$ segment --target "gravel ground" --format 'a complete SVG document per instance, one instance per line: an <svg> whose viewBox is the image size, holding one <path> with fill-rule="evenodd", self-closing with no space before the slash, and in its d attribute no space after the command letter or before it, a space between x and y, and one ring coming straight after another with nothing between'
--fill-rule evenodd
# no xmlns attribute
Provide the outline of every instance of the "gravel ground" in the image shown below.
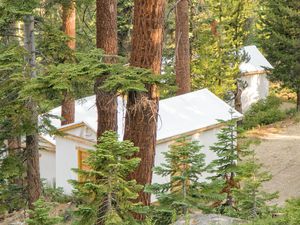
<svg viewBox="0 0 300 225"><path fill-rule="evenodd" d="M273 202L280 205L284 204L285 200L294 197L300 197L300 181L299 177L300 169L300 122L285 121L287 122L275 126L263 129L259 132L256 131L255 136L261 139L261 143L254 147L258 159L263 165L263 167L271 173L273 177L270 181L265 183L264 188L268 192L279 191L279 198Z"/></svg>

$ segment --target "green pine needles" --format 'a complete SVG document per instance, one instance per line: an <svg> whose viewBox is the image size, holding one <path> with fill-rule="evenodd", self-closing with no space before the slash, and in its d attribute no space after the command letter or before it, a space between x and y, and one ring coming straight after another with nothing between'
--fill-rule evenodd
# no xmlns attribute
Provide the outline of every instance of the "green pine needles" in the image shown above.
<svg viewBox="0 0 300 225"><path fill-rule="evenodd" d="M25 208L26 204L26 201L24 197L25 187L23 180L24 180L24 171L25 169L23 165L24 157L21 156L22 152L17 153L19 154L11 154L7 156L9 150L5 149L0 149L0 215L8 212L10 213L14 211L20 210L21 208Z"/></svg>
<svg viewBox="0 0 300 225"><path fill-rule="evenodd" d="M155 194L159 202L158 211L165 212L169 212L169 214L176 212L177 215L185 215L188 221L188 215L191 209L200 209L204 207L204 201L206 198L201 191L203 186L201 181L202 173L206 171L205 158L205 154L201 153L202 145L201 147L197 141L188 141L185 137L176 141L168 152L164 153L165 157L165 163L160 166L154 168L155 173L163 177L168 177L169 182L162 184L154 184L146 188L148 192Z"/></svg>
<svg viewBox="0 0 300 225"><path fill-rule="evenodd" d="M254 151L248 149L251 142L244 140L239 130L236 125L237 120L233 119L227 122L222 121L225 125L217 136L218 140L210 149L215 152L218 157L209 166L209 172L213 174L210 178L211 181L208 185L206 191L209 193L219 193L223 195L223 198L213 204L213 211L231 216L247 219L251 219L260 218L264 216L269 215L274 207L268 204L268 202L276 197L278 193L268 193L263 191L262 188L263 183L270 180L271 178L270 174L262 170L261 165L257 163Z"/></svg>
<svg viewBox="0 0 300 225"><path fill-rule="evenodd" d="M117 134L111 131L106 131L100 138L95 151L90 150L88 158L84 162L89 168L88 170L74 169L78 174L80 181L71 181L75 188L78 196L82 197L82 201L77 212L80 218L77 224L97 224L100 220L104 225L123 224L136 224L131 212L135 212L138 207L139 203L133 203L138 196L138 192L142 189L142 186L138 185L135 180L127 180L129 173L132 172L138 165L141 160L132 156L139 150L129 141L118 141Z"/></svg>
<svg viewBox="0 0 300 225"><path fill-rule="evenodd" d="M45 202L45 200L41 198L34 203L34 210L29 210L29 212L30 218L26 220L26 223L29 225L51 225L60 224L58 223L62 221L62 218L60 217L51 217L49 214L52 208L52 207L48 205L51 203Z"/></svg>
<svg viewBox="0 0 300 225"><path fill-rule="evenodd" d="M215 152L218 158L212 161L210 165L210 171L213 175L210 177L211 181L210 186L211 192L214 192L224 194L224 200L215 203L215 207L219 207L220 210L223 211L223 206L234 207L234 201L232 191L233 188L238 188L239 186L236 180L237 164L239 157L237 145L237 131L236 120L233 119L227 122L219 121L226 124L217 135L218 141L209 149Z"/></svg>
<svg viewBox="0 0 300 225"><path fill-rule="evenodd" d="M194 55L192 63L192 85L195 89L204 88L208 88L215 94L224 99L229 98L228 92L235 92L239 82L237 80L241 76L239 68L240 63L245 60L245 56L240 53L242 47L249 43L253 44L253 33L255 22L255 10L256 5L255 1L243 0L236 1L228 0L209 0L200 2L200 12L194 16L194 23L196 25L193 31L194 41L192 42Z"/></svg>
<svg viewBox="0 0 300 225"><path fill-rule="evenodd" d="M267 215L271 215L272 209L274 212L274 207L267 203L277 197L277 193L268 193L262 190L263 183L269 181L272 176L267 172L262 169L262 165L258 163L256 158L254 152L251 152L242 163L241 161L237 172L237 178L241 185L241 189L234 189L233 192L234 197L237 201L237 205L238 211L236 211L236 216L247 219L254 219L261 218Z"/></svg>
<svg viewBox="0 0 300 225"><path fill-rule="evenodd" d="M299 99L297 104L298 112L300 109L300 57L299 51L300 47L300 29L299 25L300 21L300 1L296 0L262 0L260 9L261 34L260 41L262 46L274 68L269 76L272 80L281 82L286 87L291 89L297 93Z"/></svg>

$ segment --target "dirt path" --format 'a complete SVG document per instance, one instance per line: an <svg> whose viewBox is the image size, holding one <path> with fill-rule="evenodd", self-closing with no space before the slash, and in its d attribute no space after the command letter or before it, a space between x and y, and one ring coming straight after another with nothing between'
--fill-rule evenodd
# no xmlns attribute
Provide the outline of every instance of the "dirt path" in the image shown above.
<svg viewBox="0 0 300 225"><path fill-rule="evenodd" d="M269 127L256 130L255 136L262 140L260 144L254 147L258 158L266 170L270 171L273 176L272 180L268 182L264 185L265 190L273 192L274 191L279 191L279 198L275 202L282 206L286 199L293 197L300 197L300 126L300 122L286 121L285 122Z"/></svg>

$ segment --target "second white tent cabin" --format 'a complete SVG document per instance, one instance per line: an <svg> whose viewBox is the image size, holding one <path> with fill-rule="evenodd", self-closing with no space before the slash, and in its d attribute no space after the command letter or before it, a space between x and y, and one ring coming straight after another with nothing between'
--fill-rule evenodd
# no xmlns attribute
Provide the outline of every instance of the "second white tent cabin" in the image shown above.
<svg viewBox="0 0 300 225"><path fill-rule="evenodd" d="M268 61L264 56L258 49L256 46L252 45L253 46L245 46L242 50L243 54L246 54L246 61L242 63L239 68L242 74L241 79L245 86L243 89L241 97L242 107L242 111L243 113L247 111L253 103L255 103L259 100L264 99L268 96L269 92L269 81L267 75L267 69L273 69L272 65Z"/></svg>
<svg viewBox="0 0 300 225"><path fill-rule="evenodd" d="M159 101L159 114L157 132L157 140L155 160L155 166L159 165L165 161L163 153L169 150L169 146L177 139L184 136L197 141L204 146L203 151L206 155L206 163L210 162L217 157L213 152L209 150L209 146L213 145L217 140L217 134L220 130L222 126L218 119L226 121L232 119L231 110L235 118L240 118L243 116L233 109L227 104L212 93L207 88L197 91ZM57 187L62 187L66 194L71 194L73 189L68 180L73 179L78 179L78 175L72 171L72 168L85 168L84 160L87 156L86 149L93 149L96 142L97 114L95 103L95 95L81 100L76 101L76 122L67 126L59 127L60 121L52 121L64 135L55 137L56 149L55 153L56 163L55 174ZM125 104L120 98L118 101L118 133L121 138L123 136L125 112ZM153 183L165 183L169 178L164 178L153 174ZM59 115L60 111L60 107L52 110L52 114ZM48 169L53 171L53 167Z"/></svg>

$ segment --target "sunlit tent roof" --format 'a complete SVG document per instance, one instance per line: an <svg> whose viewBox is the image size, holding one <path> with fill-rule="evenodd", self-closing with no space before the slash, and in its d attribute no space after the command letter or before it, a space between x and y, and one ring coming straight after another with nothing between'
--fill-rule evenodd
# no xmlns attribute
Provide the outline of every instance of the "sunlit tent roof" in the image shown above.
<svg viewBox="0 0 300 225"><path fill-rule="evenodd" d="M179 135L183 135L187 133L218 124L219 119L227 121L231 118L230 109L234 112L233 116L240 119L242 115L233 109L227 104L207 89L204 89L196 91L190 93L165 99L159 102L159 113L157 133L157 141L167 138L170 138ZM76 101L76 110L75 117L76 123L84 122L96 131L97 127L97 111L95 103L95 96L91 96L86 98ZM124 129L125 107L125 101L119 97L118 100L118 132L121 138L123 135ZM50 114L60 116L61 107L59 107L52 110ZM53 119L52 123L55 127L60 128L60 121L57 119ZM50 140L50 137L45 137Z"/></svg>
<svg viewBox="0 0 300 225"><path fill-rule="evenodd" d="M253 46L244 46L246 47L242 48L242 52L245 52L247 55L247 61L240 64L240 71L243 73L248 73L262 71L266 69L264 68L272 69L273 67L258 49L256 46L252 45Z"/></svg>

